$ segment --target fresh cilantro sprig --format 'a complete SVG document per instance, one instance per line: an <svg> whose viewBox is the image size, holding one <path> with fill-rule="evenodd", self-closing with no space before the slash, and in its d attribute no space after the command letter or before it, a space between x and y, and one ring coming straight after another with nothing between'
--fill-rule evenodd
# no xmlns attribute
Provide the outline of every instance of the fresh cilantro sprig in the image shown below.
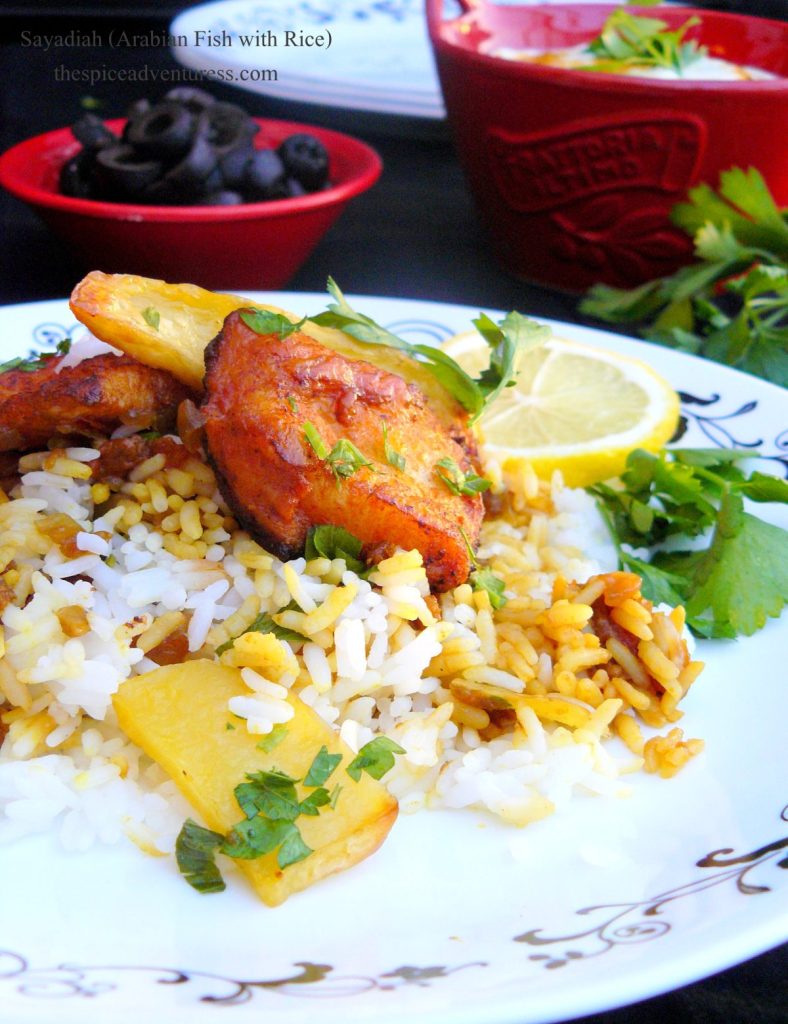
<svg viewBox="0 0 788 1024"><path fill-rule="evenodd" d="M453 459L446 457L438 461L435 468L435 473L451 493L460 496L474 496L488 490L491 485L491 481L476 474L472 471L465 473Z"/></svg>
<svg viewBox="0 0 788 1024"><path fill-rule="evenodd" d="M709 449L679 449L655 455L638 449L630 455L619 486L600 484L588 489L597 500L618 549L621 567L642 575L644 595L651 601L685 605L688 624L698 635L715 638L731 638L754 633L765 625L767 618L778 616L788 599L788 531L763 521L744 510L744 501L788 503L788 482L759 472L746 474L739 464L750 452ZM698 539L691 549L666 550L660 545L669 538L699 539L711 535L705 548ZM651 548L649 561L633 555L632 548Z"/></svg>
<svg viewBox="0 0 788 1024"><path fill-rule="evenodd" d="M142 311L142 317L147 324L154 330L158 331L160 326L160 312L155 307L149 306Z"/></svg>
<svg viewBox="0 0 788 1024"><path fill-rule="evenodd" d="M0 364L0 374L13 370L18 370L22 372L32 372L44 368L55 355L66 355L71 349L71 339L67 337L59 341L56 346L55 352L43 353L32 352L28 357L15 357Z"/></svg>
<svg viewBox="0 0 788 1024"><path fill-rule="evenodd" d="M628 291L597 284L581 304L580 310L608 322L639 324L641 333L652 341L734 366L786 387L788 383L788 211L779 210L758 170L733 168L721 174L718 193L705 183L689 191L689 201L676 206L671 215L675 223L694 239L697 262L663 278L656 279Z"/></svg>
<svg viewBox="0 0 788 1024"><path fill-rule="evenodd" d="M311 421L305 421L303 427L305 438L319 459L327 464L338 483L349 477L362 468L373 468L373 463L367 459L351 441L345 438L340 438L330 450Z"/></svg>
<svg viewBox="0 0 788 1024"><path fill-rule="evenodd" d="M505 594L505 582L489 569L483 568L478 561L467 534L461 529L461 534L467 549L472 568L469 581L474 591L485 591L488 595L492 608L496 610L504 607L508 600Z"/></svg>
<svg viewBox="0 0 788 1024"><path fill-rule="evenodd" d="M617 8L606 20L598 36L588 44L587 50L598 59L592 64L584 67L585 70L617 72L633 67L666 68L674 71L681 75L686 68L706 54L706 48L691 40L685 42L686 33L701 22L699 18L692 16L676 29L671 30L667 23L659 19L634 15L623 8Z"/></svg>
<svg viewBox="0 0 788 1024"><path fill-rule="evenodd" d="M469 412L472 421L477 420L489 403L505 388L515 383L519 357L525 349L541 343L550 333L549 329L515 312L509 313L497 326L483 314L474 322L492 348L490 367L477 380L471 377L447 353L436 347L408 342L379 325L375 321L352 308L334 280L328 277L328 290L335 302L330 303L327 311L310 318L316 324L339 329L365 344L388 346L404 352L425 366L454 398Z"/></svg>

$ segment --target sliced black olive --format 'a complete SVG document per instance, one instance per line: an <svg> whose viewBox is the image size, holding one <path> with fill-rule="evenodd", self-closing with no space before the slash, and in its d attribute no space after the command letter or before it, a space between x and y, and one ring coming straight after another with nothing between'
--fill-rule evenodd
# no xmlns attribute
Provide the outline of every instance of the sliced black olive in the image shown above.
<svg viewBox="0 0 788 1024"><path fill-rule="evenodd" d="M59 176L59 189L62 194L78 198L95 198L94 161L93 155L85 151L81 151L71 158L62 166Z"/></svg>
<svg viewBox="0 0 788 1024"><path fill-rule="evenodd" d="M174 102L183 105L190 113L197 114L216 103L215 98L205 91L195 87L181 86L169 90L164 97L164 101Z"/></svg>
<svg viewBox="0 0 788 1024"><path fill-rule="evenodd" d="M198 205L217 206L224 206L239 205L244 203L244 197L238 192L231 190L224 189L210 193L199 200Z"/></svg>
<svg viewBox="0 0 788 1024"><path fill-rule="evenodd" d="M127 142L139 149L140 153L161 159L166 159L180 156L188 150L194 130L194 117L185 107L172 102L158 104L132 121L126 136Z"/></svg>
<svg viewBox="0 0 788 1024"><path fill-rule="evenodd" d="M307 191L301 183L296 179L291 177L286 179L286 193L288 197L298 197L307 194Z"/></svg>
<svg viewBox="0 0 788 1024"><path fill-rule="evenodd" d="M300 181L307 191L316 191L323 188L328 179L328 154L321 141L308 134L300 133L289 137L282 142L277 151L289 175Z"/></svg>
<svg viewBox="0 0 788 1024"><path fill-rule="evenodd" d="M277 153L272 150L256 150L246 170L244 181L245 189L252 201L280 198L286 195L285 187L286 173L285 168Z"/></svg>
<svg viewBox="0 0 788 1024"><path fill-rule="evenodd" d="M197 134L189 151L183 159L166 173L163 180L175 189L179 195L183 197L181 201L187 201L191 197L202 194L205 182L218 167L218 159L215 151L205 135ZM211 190L221 186L220 176Z"/></svg>
<svg viewBox="0 0 788 1024"><path fill-rule="evenodd" d="M138 198L162 173L162 164L158 161L141 157L130 145L117 144L100 150L96 157L96 169L101 181L111 190L115 190L123 197Z"/></svg>
<svg viewBox="0 0 788 1024"><path fill-rule="evenodd" d="M206 125L210 141L222 153L228 152L242 144L246 144L258 132L258 126L240 106L227 103L215 103L207 110L203 112L201 120Z"/></svg>
<svg viewBox="0 0 788 1024"><path fill-rule="evenodd" d="M244 181L247 167L255 152L250 140L242 146L235 148L225 155L220 157L220 167L225 185L232 189L240 188Z"/></svg>
<svg viewBox="0 0 788 1024"><path fill-rule="evenodd" d="M94 151L118 142L117 136L109 129L99 117L91 113L86 113L72 127L72 133L85 149Z"/></svg>

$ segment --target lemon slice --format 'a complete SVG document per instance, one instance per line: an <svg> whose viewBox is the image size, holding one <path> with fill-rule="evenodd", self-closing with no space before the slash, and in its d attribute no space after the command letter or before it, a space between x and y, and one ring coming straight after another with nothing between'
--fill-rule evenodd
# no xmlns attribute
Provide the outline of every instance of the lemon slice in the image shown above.
<svg viewBox="0 0 788 1024"><path fill-rule="evenodd" d="M646 363L619 354L554 337L523 354L516 386L505 390L482 416L478 425L484 449L501 464L503 472L515 472L527 461L542 478L549 478L554 470L560 470L568 486L584 486L621 474L629 451L638 447L658 451L674 434L679 418L679 398L671 386ZM459 334L446 342L442 348L473 376L477 376L489 363L489 347L477 331Z"/></svg>

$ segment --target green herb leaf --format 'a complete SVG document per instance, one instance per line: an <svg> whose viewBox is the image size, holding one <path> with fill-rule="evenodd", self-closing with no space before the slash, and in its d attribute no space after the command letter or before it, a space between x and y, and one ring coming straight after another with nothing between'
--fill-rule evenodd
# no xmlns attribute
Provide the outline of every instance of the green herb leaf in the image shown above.
<svg viewBox="0 0 788 1024"><path fill-rule="evenodd" d="M364 770L375 779L379 780L394 766L395 760L394 755L406 753L404 748L386 736L379 736L362 746L353 760L346 769L347 773L354 781L358 782Z"/></svg>
<svg viewBox="0 0 788 1024"><path fill-rule="evenodd" d="M585 70L620 71L622 67L661 67L673 70L680 74L708 51L693 41L685 42L684 37L689 29L701 23L697 17L691 17L675 30L670 30L667 23L659 19L637 16L622 8L617 8L606 20L599 35L589 43L587 50L599 59L592 65L584 66Z"/></svg>
<svg viewBox="0 0 788 1024"><path fill-rule="evenodd" d="M225 839L221 848L221 852L235 859L256 859L271 852L281 845L296 827L291 821L283 819L274 820L258 815L234 826Z"/></svg>
<svg viewBox="0 0 788 1024"><path fill-rule="evenodd" d="M338 482L342 479L348 478L364 467L371 468L374 464L369 461L351 441L341 437L335 444L325 459Z"/></svg>
<svg viewBox="0 0 788 1024"><path fill-rule="evenodd" d="M158 310L151 306L148 306L142 312L142 316L146 323L153 329L157 331L159 330L160 322L160 314Z"/></svg>
<svg viewBox="0 0 788 1024"><path fill-rule="evenodd" d="M388 438L388 428L385 420L382 425L382 429L384 442L384 449L386 461L395 468L403 472L406 467L406 461L404 457L390 445Z"/></svg>
<svg viewBox="0 0 788 1024"><path fill-rule="evenodd" d="M308 857L313 851L304 841L297 827L293 825L280 846L277 856L277 862L280 868L283 869Z"/></svg>
<svg viewBox="0 0 788 1024"><path fill-rule="evenodd" d="M483 313L473 323L491 349L489 366L481 373L478 383L485 396L485 406L491 404L503 390L516 384L519 363L524 351L544 343L551 336L551 330L547 326L539 324L517 312L511 312L497 325Z"/></svg>
<svg viewBox="0 0 788 1024"><path fill-rule="evenodd" d="M516 356L511 349L524 341L531 343L536 340L536 332L547 331L515 313L509 314L496 329L502 333L491 342L494 362L478 381L469 376L447 353L433 346L411 343L399 337L352 308L333 279L328 277L328 290L335 302L329 304L328 311L311 318L314 323L339 329L365 344L388 346L404 352L425 366L475 420L507 384L516 369ZM480 317L487 329L488 318Z"/></svg>
<svg viewBox="0 0 788 1024"><path fill-rule="evenodd" d="M55 352L43 353L31 352L28 357L15 357L0 364L0 374L17 369L22 372L34 372L47 366L50 360L57 355L63 355L69 352L71 347L71 339L67 337L57 342Z"/></svg>
<svg viewBox="0 0 788 1024"><path fill-rule="evenodd" d="M234 791L238 803L247 818L252 818L259 813L271 819L278 820L294 821L300 813L300 805L295 786L297 780L281 772L275 771L263 771L246 775L248 781L237 786Z"/></svg>
<svg viewBox="0 0 788 1024"><path fill-rule="evenodd" d="M328 790L321 786L313 790L300 804L302 814L317 816L319 813L319 808L330 804L330 796Z"/></svg>
<svg viewBox="0 0 788 1024"><path fill-rule="evenodd" d="M331 791L329 803L332 810L336 808L340 794L343 788L343 786L339 784L336 784Z"/></svg>
<svg viewBox="0 0 788 1024"><path fill-rule="evenodd" d="M296 648L308 640L305 636L295 631L278 625L268 613L260 613L253 621L247 629L237 636L223 643L216 648L216 655L219 656L231 648L238 637L250 632L269 633L273 634L277 639L286 641Z"/></svg>
<svg viewBox="0 0 788 1024"><path fill-rule="evenodd" d="M249 310L241 310L240 317L247 326L260 335L276 335L281 341L300 329L306 321L306 317L295 323L291 322L286 316L272 311L253 308Z"/></svg>
<svg viewBox="0 0 788 1024"><path fill-rule="evenodd" d="M287 396L287 401L288 405L292 412L296 413L298 410L298 406L297 401L293 395Z"/></svg>
<svg viewBox="0 0 788 1024"><path fill-rule="evenodd" d="M456 495L474 496L488 490L491 485L491 481L476 474L472 471L464 473L455 461L447 457L440 460L436 465L436 472L438 476L450 492Z"/></svg>
<svg viewBox="0 0 788 1024"><path fill-rule="evenodd" d="M329 524L311 527L306 538L305 557L307 561L320 557L332 560L339 558L344 559L348 570L362 576L368 575L370 569L361 558L362 542L349 532L340 527Z"/></svg>
<svg viewBox="0 0 788 1024"><path fill-rule="evenodd" d="M189 817L184 823L177 838L175 848L176 860L179 870L189 884L199 892L207 893L223 891L226 887L215 861L215 854L224 842L224 837L220 834L199 825Z"/></svg>
<svg viewBox="0 0 788 1024"><path fill-rule="evenodd" d="M474 591L485 591L488 595L492 608L497 610L505 606L508 600L505 595L505 585L503 580L494 574L491 570L478 568L471 574L470 581Z"/></svg>
<svg viewBox="0 0 788 1024"><path fill-rule="evenodd" d="M330 450L323 441L314 425L309 421L304 421L303 428L306 439L320 460L324 460L328 457Z"/></svg>
<svg viewBox="0 0 788 1024"><path fill-rule="evenodd" d="M264 752L269 753L282 743L288 733L288 729L286 725L282 723L275 724L270 733L264 736L258 741L257 748Z"/></svg>
<svg viewBox="0 0 788 1024"><path fill-rule="evenodd" d="M323 786L342 759L342 754L328 754L327 746L323 745L315 757L302 783L306 787L316 787Z"/></svg>

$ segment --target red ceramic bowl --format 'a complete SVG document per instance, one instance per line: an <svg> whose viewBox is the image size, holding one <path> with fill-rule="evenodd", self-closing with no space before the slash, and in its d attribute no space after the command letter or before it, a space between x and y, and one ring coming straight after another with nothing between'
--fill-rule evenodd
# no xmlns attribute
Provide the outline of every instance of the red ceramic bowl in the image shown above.
<svg viewBox="0 0 788 1024"><path fill-rule="evenodd" d="M187 280L211 288L240 289L275 289L285 285L352 198L371 187L381 174L382 164L374 150L348 135L294 122L257 119L261 129L256 138L257 146L276 146L292 133L308 132L321 140L329 152L331 188L295 198L231 206L149 206L78 199L59 194L57 184L60 166L80 148L69 128L46 133L16 145L0 157L0 185L32 206L55 232L69 243L87 267L113 272L133 273L179 281ZM107 122L116 131L123 129L123 120Z"/></svg>
<svg viewBox="0 0 788 1024"><path fill-rule="evenodd" d="M491 57L488 51L499 46L548 49L570 46L592 39L616 5L604 4L505 7L462 0L466 13L450 21L441 20L441 0L427 0L429 29L457 151L501 264L515 275L577 292L597 281L628 286L672 271L692 255L688 238L669 224L668 212L694 182L718 183L720 172L732 166L755 166L764 175L778 202L788 205L788 147L784 144L788 116L788 81L675 82L554 68ZM689 8L659 7L659 17L675 27L694 13L702 22L691 34L707 46L711 54L788 77L788 24Z"/></svg>

